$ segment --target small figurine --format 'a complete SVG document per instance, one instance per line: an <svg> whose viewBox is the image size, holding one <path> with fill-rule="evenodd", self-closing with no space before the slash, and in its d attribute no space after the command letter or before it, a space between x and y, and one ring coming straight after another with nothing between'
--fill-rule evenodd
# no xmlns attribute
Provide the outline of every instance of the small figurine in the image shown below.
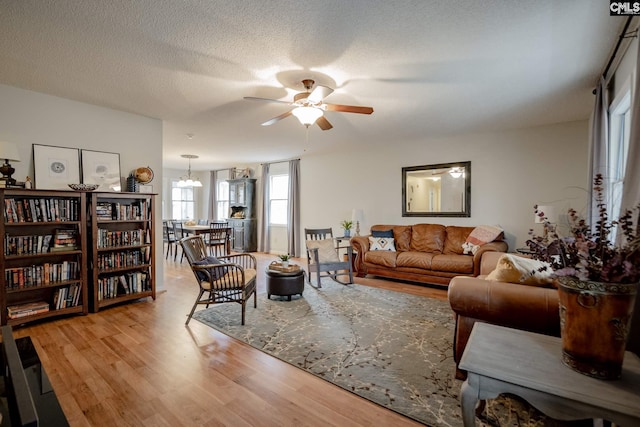
<svg viewBox="0 0 640 427"><path fill-rule="evenodd" d="M29 176L27 176L24 183L25 189L31 189L33 188L33 184Z"/></svg>

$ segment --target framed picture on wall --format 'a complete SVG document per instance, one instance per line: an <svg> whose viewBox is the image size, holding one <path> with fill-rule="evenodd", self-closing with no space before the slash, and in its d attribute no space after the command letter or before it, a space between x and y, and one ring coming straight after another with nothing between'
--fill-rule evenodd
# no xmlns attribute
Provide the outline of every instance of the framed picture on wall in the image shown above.
<svg viewBox="0 0 640 427"><path fill-rule="evenodd" d="M114 153L86 150L81 150L82 173L83 184L95 184L99 185L97 191L121 191L120 158L119 153Z"/></svg>
<svg viewBox="0 0 640 427"><path fill-rule="evenodd" d="M62 189L69 190L68 184L76 184L80 183L80 170L79 149L73 148L33 144L34 176L34 180L35 188L42 189Z"/></svg>

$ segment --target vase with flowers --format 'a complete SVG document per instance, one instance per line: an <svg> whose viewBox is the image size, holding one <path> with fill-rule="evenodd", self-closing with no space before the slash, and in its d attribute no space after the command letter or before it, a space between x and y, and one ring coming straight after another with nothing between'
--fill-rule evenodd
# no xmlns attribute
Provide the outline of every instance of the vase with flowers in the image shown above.
<svg viewBox="0 0 640 427"><path fill-rule="evenodd" d="M535 207L536 214L542 219L544 235L535 235L531 229L527 244L533 257L546 263L542 269L551 268L559 291L561 330L563 349L562 359L564 364L581 373L601 379L618 379L620 375L640 277L640 205L633 210L626 210L616 222L609 219L603 193L603 178L598 174L594 179L595 200L598 211L598 218L593 228L573 209L568 209L569 235L561 236L542 211ZM615 244L610 237L615 228L620 234Z"/></svg>

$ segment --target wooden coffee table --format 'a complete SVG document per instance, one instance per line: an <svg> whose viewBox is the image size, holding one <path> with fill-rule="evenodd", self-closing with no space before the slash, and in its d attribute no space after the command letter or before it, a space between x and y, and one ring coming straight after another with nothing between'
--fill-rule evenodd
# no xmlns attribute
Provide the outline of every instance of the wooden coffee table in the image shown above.
<svg viewBox="0 0 640 427"><path fill-rule="evenodd" d="M561 342L559 338L477 322L474 326L459 366L468 372L468 379L462 384L461 401L464 425L468 427L475 425L475 408L478 401L493 398L502 393L511 393L521 397L548 416L561 420L594 419L604 419L622 426L640 426L640 358L632 353L626 352L621 379L612 381L595 379L579 373L562 364Z"/></svg>

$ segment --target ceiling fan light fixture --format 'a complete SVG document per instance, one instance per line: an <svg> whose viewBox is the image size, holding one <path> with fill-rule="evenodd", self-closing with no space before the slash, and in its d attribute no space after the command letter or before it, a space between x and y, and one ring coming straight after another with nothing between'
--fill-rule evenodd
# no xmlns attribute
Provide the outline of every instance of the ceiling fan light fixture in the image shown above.
<svg viewBox="0 0 640 427"><path fill-rule="evenodd" d="M309 126L315 123L317 119L324 115L321 109L314 107L305 106L301 106L296 108L292 110L292 114L300 121L300 123L308 127Z"/></svg>

